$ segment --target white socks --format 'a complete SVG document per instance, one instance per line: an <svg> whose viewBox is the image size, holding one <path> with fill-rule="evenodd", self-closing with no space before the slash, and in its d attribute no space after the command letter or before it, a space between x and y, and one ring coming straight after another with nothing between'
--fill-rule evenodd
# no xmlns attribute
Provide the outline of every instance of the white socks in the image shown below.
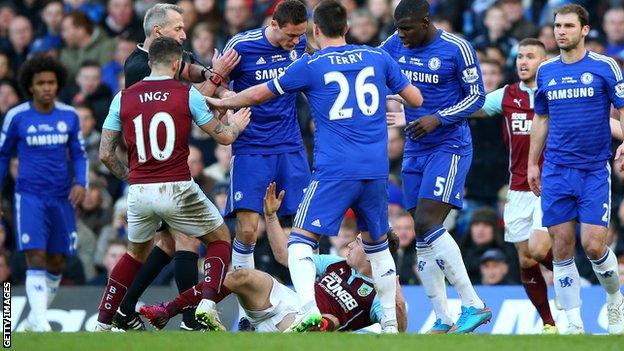
<svg viewBox="0 0 624 351"><path fill-rule="evenodd" d="M396 266L388 247L387 239L382 242L374 243L363 242L363 246L371 265L374 284L383 311L382 326L387 322L396 325L397 321L396 312Z"/></svg>
<svg viewBox="0 0 624 351"><path fill-rule="evenodd" d="M568 321L576 326L582 327L583 323L581 318L580 311L581 302L580 297L580 277L573 257L562 261L553 261L553 280L556 296L557 296L562 309L565 311Z"/></svg>
<svg viewBox="0 0 624 351"><path fill-rule="evenodd" d="M607 293L607 302L619 302L621 299L619 276L617 259L612 250L607 247L605 252L602 257L596 260L590 260L593 269L600 283Z"/></svg>
<svg viewBox="0 0 624 351"><path fill-rule="evenodd" d="M481 309L485 307L483 302L476 293L467 273L459 247L452 237L444 227L440 226L427 232L422 239L427 243L432 252L437 264L451 284L454 286L460 296L463 306L469 306Z"/></svg>
<svg viewBox="0 0 624 351"><path fill-rule="evenodd" d="M452 325L453 321L449 314L445 278L444 274L437 265L432 251L425 243L418 241L417 244L418 270L418 274L426 293L432 304L437 319L440 319L443 324Z"/></svg>
<svg viewBox="0 0 624 351"><path fill-rule="evenodd" d="M232 259L231 264L234 270L244 268L255 269L254 255L255 243L243 243L239 241L235 238L232 244Z"/></svg>
<svg viewBox="0 0 624 351"><path fill-rule="evenodd" d="M315 291L316 267L312 258L313 252L318 246L318 243L314 240L298 233L292 232L289 239L288 248L288 263L291 279L294 287L300 299L301 306L306 306L309 308L316 306Z"/></svg>
<svg viewBox="0 0 624 351"><path fill-rule="evenodd" d="M51 307L50 306L55 298L61 281L62 276L61 274L57 275L55 275L49 272L46 272L47 295L47 307Z"/></svg>
<svg viewBox="0 0 624 351"><path fill-rule="evenodd" d="M30 313L29 318L31 317L36 321L47 321L46 313L47 309L47 296L46 271L43 269L27 269L26 274L26 282L25 280L26 293L30 307Z"/></svg>

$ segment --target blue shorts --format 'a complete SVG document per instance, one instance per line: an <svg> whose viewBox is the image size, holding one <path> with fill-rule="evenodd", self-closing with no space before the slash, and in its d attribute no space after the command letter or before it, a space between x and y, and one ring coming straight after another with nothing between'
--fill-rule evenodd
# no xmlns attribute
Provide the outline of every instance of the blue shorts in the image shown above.
<svg viewBox="0 0 624 351"><path fill-rule="evenodd" d="M67 256L74 255L77 242L77 236L74 209L68 199L64 198L41 197L37 195L25 193L15 193L15 208L16 240L19 251L34 250L42 250L49 254L63 254Z"/></svg>
<svg viewBox="0 0 624 351"><path fill-rule="evenodd" d="M388 216L388 192L387 179L377 179L373 180L312 180L309 185L298 209L292 227L301 228L316 234L327 236L334 236L338 234L340 226L346 212L350 207L355 212L358 230L369 232L372 239L377 240L389 231Z"/></svg>
<svg viewBox="0 0 624 351"><path fill-rule="evenodd" d="M575 220L581 223L597 225L608 227L610 216L611 203L610 198L610 166L607 161L604 168L593 170L583 170L556 165L549 162L544 162L541 178L542 189L541 196L541 203L543 214L542 225L548 227Z"/></svg>
<svg viewBox="0 0 624 351"><path fill-rule="evenodd" d="M296 152L270 155L252 154L237 155L232 157L230 188L228 196L225 216L231 216L239 209L248 210L263 214L263 199L270 182L276 182L276 194L285 189L286 193L278 214L280 216L287 216L295 214L298 206L303 196L304 190L310 181L310 170L306 154L304 150Z"/></svg>
<svg viewBox="0 0 624 351"><path fill-rule="evenodd" d="M423 198L449 204L456 208L461 209L463 206L463 200L465 180L471 164L472 158L472 153L466 156L462 156L447 152L437 151L428 155L422 156L405 156L403 160L402 171L403 184L405 203L406 208L410 210L416 207L419 199Z"/></svg>

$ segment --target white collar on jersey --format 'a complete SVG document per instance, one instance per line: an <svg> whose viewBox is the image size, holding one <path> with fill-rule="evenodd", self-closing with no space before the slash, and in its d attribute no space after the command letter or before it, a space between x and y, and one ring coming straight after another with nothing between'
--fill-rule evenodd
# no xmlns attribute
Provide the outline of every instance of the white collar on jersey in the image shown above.
<svg viewBox="0 0 624 351"><path fill-rule="evenodd" d="M528 87L524 82L520 81L519 86L522 91L529 92L535 92L537 89L537 87L533 88Z"/></svg>
<svg viewBox="0 0 624 351"><path fill-rule="evenodd" d="M162 76L146 76L143 80L153 81L162 80L166 80L171 79L173 78L165 75L160 75Z"/></svg>

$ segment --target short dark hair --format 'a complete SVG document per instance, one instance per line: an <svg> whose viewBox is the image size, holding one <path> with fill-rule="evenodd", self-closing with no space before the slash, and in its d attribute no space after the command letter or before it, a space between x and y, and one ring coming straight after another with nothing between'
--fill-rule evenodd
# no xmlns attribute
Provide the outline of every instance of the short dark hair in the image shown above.
<svg viewBox="0 0 624 351"><path fill-rule="evenodd" d="M504 72L504 68L499 61L496 60L488 57L485 57L479 61L480 65L488 64L497 67L498 70L502 73Z"/></svg>
<svg viewBox="0 0 624 351"><path fill-rule="evenodd" d="M91 59L86 59L88 60L84 60L80 65L79 70L86 67L94 67L101 68L101 66L98 61Z"/></svg>
<svg viewBox="0 0 624 351"><path fill-rule="evenodd" d="M56 77L59 90L64 86L66 77L66 71L63 65L57 60L45 54L37 54L28 60L21 66L18 77L19 85L24 95L30 98L32 95L29 89L31 86L34 75L43 72L54 72Z"/></svg>
<svg viewBox="0 0 624 351"><path fill-rule="evenodd" d="M153 64L168 64L176 60L181 59L183 52L183 48L181 44L174 39L167 37L162 36L155 39L151 44L149 48L149 61Z"/></svg>
<svg viewBox="0 0 624 351"><path fill-rule="evenodd" d="M306 22L308 19L306 6L299 0L285 0L280 3L276 8L272 18L278 23L279 27L283 27L287 24L292 24L297 25Z"/></svg>
<svg viewBox="0 0 624 351"><path fill-rule="evenodd" d="M534 46L539 47L545 54L546 52L546 48L544 44L539 40L535 38L525 38L518 43L518 47L529 46Z"/></svg>
<svg viewBox="0 0 624 351"><path fill-rule="evenodd" d="M589 25L589 14L587 10L583 7L577 4L567 4L557 9L553 15L554 20L558 14L566 14L573 13L577 15L579 20L582 27Z"/></svg>
<svg viewBox="0 0 624 351"><path fill-rule="evenodd" d="M318 26L321 32L326 36L330 38L336 38L346 35L345 30L347 23L347 13L345 7L336 0L323 0L314 8L313 19L314 23Z"/></svg>
<svg viewBox="0 0 624 351"><path fill-rule="evenodd" d="M428 1L424 0L401 0L397 6L395 10L394 15L395 20L399 20L405 18L410 18L419 19L423 18L429 14L429 5Z"/></svg>
<svg viewBox="0 0 624 351"><path fill-rule="evenodd" d="M81 28L84 28L86 32L90 35L93 34L94 29L94 25L90 18L84 13L79 11L75 11L65 16L71 19L72 21L73 26Z"/></svg>

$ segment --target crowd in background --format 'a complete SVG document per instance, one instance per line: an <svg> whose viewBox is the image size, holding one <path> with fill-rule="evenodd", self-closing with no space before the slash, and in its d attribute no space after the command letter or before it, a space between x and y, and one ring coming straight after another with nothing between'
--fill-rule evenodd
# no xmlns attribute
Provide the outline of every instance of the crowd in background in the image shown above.
<svg viewBox="0 0 624 351"><path fill-rule="evenodd" d="M126 250L126 184L113 177L98 159L100 132L112 98L123 86L123 61L144 38L142 19L146 11L160 0L51 0L16 0L0 2L0 119L4 119L7 110L25 100L16 83L19 68L32 54L45 53L57 57L68 70L68 83L59 94L58 99L77 108L90 162L90 185L83 203L76 209L78 244L76 256L70 259L63 277L63 285L104 285L111 269ZM461 35L473 43L479 57L486 92L490 92L516 80L514 63L517 44L523 38L536 37L544 43L550 57L558 54L551 22L553 9L570 2L579 3L589 9L591 30L586 42L591 50L615 58L621 65L624 60L624 0L497 0L429 0L432 20L436 27ZM474 150L472 166L466 182L464 210L452 212L445 224L459 244L471 279L476 284L498 285L519 283L517 257L514 247L503 242L502 210L504 206L508 179L508 155L503 142L501 118L470 119ZM186 36L185 49L193 53L198 61L210 65L215 48L221 50L232 36L242 31L266 25L278 0L181 0L168 2L182 6ZM417 284L414 222L404 207L401 189L401 163L405 138L402 128L389 129L388 151L391 174L389 193L389 221L400 239L400 248L395 256L402 284ZM231 147L219 145L197 128L192 133L188 164L193 178L220 209L225 207L228 192ZM392 14L397 0L342 0L349 16L348 43L378 45L395 31ZM13 189L18 160L14 158L2 192L3 219L0 228L0 280L23 284L26 269L24 256L16 250L12 215ZM618 167L612 167L612 213L608 241L620 260L620 272L624 271L624 178ZM261 223L255 253L256 266L289 284L289 272L275 261ZM321 252L342 253L346 244L357 234L354 215L348 212L338 236L322 241ZM298 101L298 116L307 151L311 154L313 142L313 125L305 100L301 97ZM598 283L589 263L578 249L577 265L586 284ZM172 269L165 269L154 284L172 284ZM314 51L313 37L308 30L309 51ZM305 1L311 11L317 1Z"/></svg>

